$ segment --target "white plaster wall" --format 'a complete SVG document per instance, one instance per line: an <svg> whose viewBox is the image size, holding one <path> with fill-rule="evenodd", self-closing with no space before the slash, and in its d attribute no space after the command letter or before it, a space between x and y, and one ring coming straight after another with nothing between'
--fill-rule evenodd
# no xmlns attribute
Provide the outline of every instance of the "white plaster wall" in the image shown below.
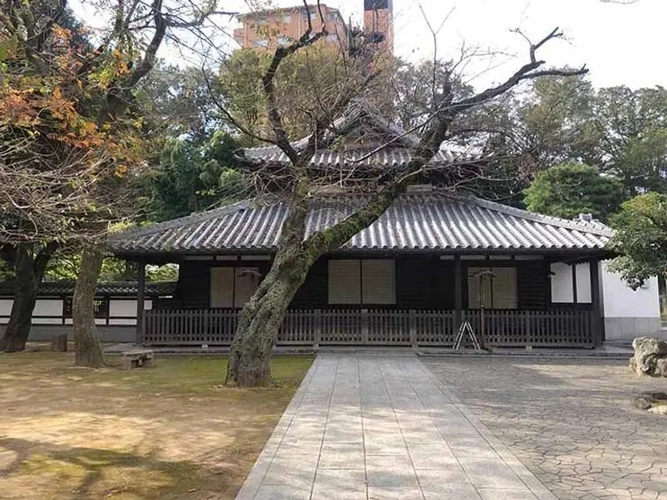
<svg viewBox="0 0 667 500"><path fill-rule="evenodd" d="M658 285L657 278L652 278L646 282L645 287L634 290L627 286L626 282L622 280L619 274L613 273L607 269L608 263L602 263L602 286L604 301L604 317L658 318L660 314Z"/></svg>
<svg viewBox="0 0 667 500"><path fill-rule="evenodd" d="M550 280L551 284L552 299L552 303L573 303L572 276L572 267L563 263L552 263L550 269L552 273Z"/></svg>
<svg viewBox="0 0 667 500"><path fill-rule="evenodd" d="M591 303L591 291L590 268L589 262L576 265L577 293L577 303Z"/></svg>
<svg viewBox="0 0 667 500"><path fill-rule="evenodd" d="M573 303L572 272L572 265L561 263L551 263L551 272L554 273L551 277L552 303ZM590 269L588 262L576 265L577 297L577 303L591 303Z"/></svg>
<svg viewBox="0 0 667 500"><path fill-rule="evenodd" d="M137 300L132 300L110 299L109 308L109 313L110 317L127 316L136 317Z"/></svg>
<svg viewBox="0 0 667 500"><path fill-rule="evenodd" d="M13 299L0 299L0 324L4 324L8 323L13 303Z"/></svg>
<svg viewBox="0 0 667 500"><path fill-rule="evenodd" d="M114 299L110 299L109 307L110 325L136 325L136 314L137 300L128 300ZM119 316L127 316L135 319L113 319Z"/></svg>
<svg viewBox="0 0 667 500"><path fill-rule="evenodd" d="M660 320L659 293L657 279L648 280L643 288L632 290L619 275L608 270L608 263L604 262L601 265L601 289L604 312L605 330L605 337L607 342L618 342L627 343L639 336L660 336ZM551 276L552 302L557 303L572 302L573 298L571 266L561 263L553 263L550 270L555 274ZM589 263L576 265L577 295L578 303L590 303L591 295Z"/></svg>
<svg viewBox="0 0 667 500"><path fill-rule="evenodd" d="M62 324L63 304L62 299L37 299L33 313L33 324ZM40 318L40 316L58 316L54 318Z"/></svg>
<svg viewBox="0 0 667 500"><path fill-rule="evenodd" d="M62 324L63 304L62 299L37 299L33 316L33 325L58 325ZM136 325L136 299L129 300L117 299L112 298L109 305L110 311L110 325L118 325L131 326ZM0 299L0 325L8 323L13 303L13 299ZM152 300L145 300L145 310L152 310ZM95 321L97 325L105 325L107 320L99 318ZM72 318L66 318L65 325L72 325ZM57 316L60 318L41 318L38 316ZM114 319L114 317L126 316L131 318L123 319Z"/></svg>
<svg viewBox="0 0 667 500"><path fill-rule="evenodd" d="M109 325L120 325L131 326L136 325L136 313L137 301L134 299L129 300L125 299L115 299L111 298L109 308L110 316ZM152 301L147 299L144 303L144 310L152 310ZM114 319L119 316L124 317L122 316L131 317L124 319Z"/></svg>

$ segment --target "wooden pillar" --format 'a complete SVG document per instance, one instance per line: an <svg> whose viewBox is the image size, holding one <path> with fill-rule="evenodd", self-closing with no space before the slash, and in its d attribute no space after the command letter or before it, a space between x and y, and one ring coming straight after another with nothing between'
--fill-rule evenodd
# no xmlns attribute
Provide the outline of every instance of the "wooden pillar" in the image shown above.
<svg viewBox="0 0 667 500"><path fill-rule="evenodd" d="M578 303L578 299L577 278L577 264L576 263L572 264L571 263L572 282L573 302L574 304Z"/></svg>
<svg viewBox="0 0 667 500"><path fill-rule="evenodd" d="M144 261L140 261L139 266L137 280L137 286L138 290L137 297L137 308L136 341L139 344L143 344L144 340L145 312L145 289L146 265Z"/></svg>
<svg viewBox="0 0 667 500"><path fill-rule="evenodd" d="M462 271L461 256L456 254L455 259L454 285L455 291L455 304L454 327L457 332L463 320L463 282Z"/></svg>
<svg viewBox="0 0 667 500"><path fill-rule="evenodd" d="M593 342L596 347L601 345L604 338L604 328L601 291L600 272L599 274L600 261L597 259L592 259L589 263L591 286L592 326L592 332Z"/></svg>
<svg viewBox="0 0 667 500"><path fill-rule="evenodd" d="M314 311L314 341L313 346L314 350L319 349L319 345L321 341L322 327L322 312L319 308Z"/></svg>
<svg viewBox="0 0 667 500"><path fill-rule="evenodd" d="M416 350L418 349L417 336L416 314L416 310L409 310L408 314L408 318L409 330L410 341L412 348Z"/></svg>

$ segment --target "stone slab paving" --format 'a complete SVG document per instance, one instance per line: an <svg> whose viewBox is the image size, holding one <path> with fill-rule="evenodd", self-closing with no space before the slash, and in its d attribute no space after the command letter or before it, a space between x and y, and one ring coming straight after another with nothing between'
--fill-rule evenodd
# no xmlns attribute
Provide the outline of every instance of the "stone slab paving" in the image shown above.
<svg viewBox="0 0 667 500"><path fill-rule="evenodd" d="M632 408L630 402L633 396L644 391L667 391L667 379L639 378L627 369L627 362L591 359L561 360L502 358L485 359L477 358L459 359L451 358L429 358L425 363L447 390L463 402L467 411L473 412L559 499L569 500L574 499L667 499L667 416L653 414Z"/></svg>
<svg viewBox="0 0 667 500"><path fill-rule="evenodd" d="M237 500L294 499L454 499L458 500L551 499L555 498L531 472L461 404L437 380L414 355L325 353L319 355L281 419L238 495Z"/></svg>

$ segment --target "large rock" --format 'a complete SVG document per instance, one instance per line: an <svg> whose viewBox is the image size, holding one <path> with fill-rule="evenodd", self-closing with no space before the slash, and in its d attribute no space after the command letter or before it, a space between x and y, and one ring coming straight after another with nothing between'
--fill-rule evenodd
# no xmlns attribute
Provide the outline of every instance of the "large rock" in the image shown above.
<svg viewBox="0 0 667 500"><path fill-rule="evenodd" d="M657 339L646 337L634 338L633 345L634 355L630 360L630 366L638 375L661 376L667 377L667 342Z"/></svg>

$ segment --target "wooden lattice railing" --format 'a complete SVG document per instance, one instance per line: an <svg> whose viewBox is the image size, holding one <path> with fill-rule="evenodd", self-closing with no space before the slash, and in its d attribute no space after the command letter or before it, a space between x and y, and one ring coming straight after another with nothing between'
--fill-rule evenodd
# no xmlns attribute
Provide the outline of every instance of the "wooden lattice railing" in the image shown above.
<svg viewBox="0 0 667 500"><path fill-rule="evenodd" d="M289 310L277 338L277 345L376 345L399 346L452 346L456 335L455 311L396 310L382 309L328 309L324 310ZM463 311L463 318L471 323L474 330L489 346L593 346L594 340L591 324L591 310L560 310L538 311L506 310ZM205 309L157 310L145 311L144 335L141 341L147 345L182 346L194 345L227 346L232 342L237 322L238 311L230 309Z"/></svg>

